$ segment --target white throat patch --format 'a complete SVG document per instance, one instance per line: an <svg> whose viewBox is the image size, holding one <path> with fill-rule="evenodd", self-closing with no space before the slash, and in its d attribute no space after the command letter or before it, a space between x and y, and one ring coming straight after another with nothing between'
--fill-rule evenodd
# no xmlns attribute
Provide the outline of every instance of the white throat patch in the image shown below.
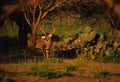
<svg viewBox="0 0 120 82"><path fill-rule="evenodd" d="M45 36L41 36L42 39L45 39Z"/></svg>

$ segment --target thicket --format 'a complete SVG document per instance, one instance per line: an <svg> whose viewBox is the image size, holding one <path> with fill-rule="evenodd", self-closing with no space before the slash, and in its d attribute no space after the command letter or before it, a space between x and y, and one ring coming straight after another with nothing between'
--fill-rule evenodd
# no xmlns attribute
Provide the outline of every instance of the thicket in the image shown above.
<svg viewBox="0 0 120 82"><path fill-rule="evenodd" d="M120 43L119 36L116 40L111 37L112 35L111 31L110 30L110 29L105 28L107 29L106 31L104 30L100 32L100 30L100 29L99 30L99 31L95 30L96 29L91 27L92 26L87 25L85 26L80 26L79 29L75 30L73 31L75 32L68 32L61 37L60 41L56 42L54 42L53 47L54 51L57 56L68 57L66 58L79 57L84 56L91 59L103 62L110 62L119 63L120 57ZM99 27L95 27L97 28L101 28Z"/></svg>
<svg viewBox="0 0 120 82"><path fill-rule="evenodd" d="M51 24L54 24L56 28L56 32L53 37L53 41L54 40L52 48L51 53L58 57L69 58L80 57L82 56L103 62L112 62L119 63L120 61L120 43L119 36L117 36L117 39L114 39L114 37L112 37L112 30L109 23L108 22L105 17L104 11L105 9L104 5L98 4L93 0L87 0L83 1L77 0L68 0L67 3L63 3L67 5L61 6L61 7L56 9L52 12L50 12L44 20L42 20L37 30L37 34L39 35L43 35L40 32L39 28L44 27L45 27L45 29L48 33L50 30ZM11 51L11 47L18 46L20 46L20 44L18 36L18 26L14 23L13 22L13 26L6 24L8 26L4 26L0 33L0 47L3 52L6 48L9 51ZM9 28L4 28L4 27L8 27ZM14 40L13 42L13 38L15 38ZM16 42L17 40L17 44Z"/></svg>
<svg viewBox="0 0 120 82"><path fill-rule="evenodd" d="M67 20L62 22L62 24L61 26L59 21L59 24L57 19L55 23L56 31L56 32L52 38L53 40L53 45L51 49L51 54L52 54L56 57L67 58L84 57L98 61L103 62L110 62L119 63L120 61L120 43L119 36L116 38L119 38L115 40L110 36L112 36L112 32L110 27L108 26L110 25L104 26L106 25L95 24L97 25L91 25L90 21L88 24L84 23L81 21L71 21L74 22L70 24L68 23L63 23L69 20ZM8 50L8 54L13 52L13 55L15 51L18 51L19 53L19 50L15 50L14 47L17 48L14 46L18 46L19 42L17 43L14 41L20 41L14 35L18 34L13 29L11 37L9 34L12 32L8 29L7 28L8 35L7 35L6 31L4 32L3 33L4 37L5 38L1 37L0 41L4 43L5 44L1 44L1 46L5 46L4 48L8 47L7 48ZM50 29L51 25L45 21L43 21L40 26L42 26L46 27L45 31L46 29L48 32L52 29ZM36 52L36 53L31 52L32 56L34 54L40 54L40 52ZM21 51L22 57L24 54L24 49L22 49ZM38 35L41 35L40 32L38 31ZM11 43L8 42L11 41ZM8 36L6 37L4 36ZM12 36L12 40L11 38ZM15 54L17 54L16 52Z"/></svg>

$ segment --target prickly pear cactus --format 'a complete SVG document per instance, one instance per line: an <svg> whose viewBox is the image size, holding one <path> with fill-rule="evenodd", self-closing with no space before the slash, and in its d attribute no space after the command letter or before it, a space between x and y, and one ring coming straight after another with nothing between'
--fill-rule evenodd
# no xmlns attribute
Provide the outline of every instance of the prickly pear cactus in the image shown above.
<svg viewBox="0 0 120 82"><path fill-rule="evenodd" d="M95 37L96 33L88 26L86 27L82 27L81 31L80 32L79 37L84 41L90 41Z"/></svg>

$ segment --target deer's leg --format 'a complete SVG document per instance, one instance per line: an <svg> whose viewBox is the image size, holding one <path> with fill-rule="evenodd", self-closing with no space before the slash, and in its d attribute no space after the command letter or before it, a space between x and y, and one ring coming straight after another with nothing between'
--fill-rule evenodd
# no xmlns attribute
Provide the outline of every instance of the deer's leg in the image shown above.
<svg viewBox="0 0 120 82"><path fill-rule="evenodd" d="M46 51L45 49L47 59L48 59L49 51L47 48Z"/></svg>
<svg viewBox="0 0 120 82"><path fill-rule="evenodd" d="M43 49L41 49L41 50L43 54L45 59L45 50Z"/></svg>

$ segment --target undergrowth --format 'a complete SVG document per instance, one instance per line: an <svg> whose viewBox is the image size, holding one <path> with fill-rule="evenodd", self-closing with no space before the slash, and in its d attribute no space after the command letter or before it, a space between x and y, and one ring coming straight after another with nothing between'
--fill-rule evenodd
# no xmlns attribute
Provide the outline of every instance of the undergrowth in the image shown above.
<svg viewBox="0 0 120 82"><path fill-rule="evenodd" d="M116 40L112 37L112 33L111 29L109 25L108 26L103 24L96 23L95 25L92 25L92 22L87 23L87 22L80 21L76 20L72 21L72 23L68 23L67 24L68 20L61 21L57 20L54 22L55 28L56 26L56 31L52 39L54 39L54 41L51 50L51 55L52 53L55 57L64 58L75 58L81 56L85 56L88 60L90 59L98 61L108 63L106 62L120 63L120 42L119 37L120 39L119 35ZM23 59L25 54L24 51L17 48L12 51L12 48L15 48L16 46L20 46L20 43L16 37L18 30L17 26L15 24L14 30L7 28L7 32L3 30L2 33L1 35L0 33L0 47L2 47L4 48L0 48L1 52L9 52L6 54L15 54L15 55L12 60L19 59ZM49 21L44 21L46 20L42 21L38 27L37 32L38 35L42 35L39 29L42 27L44 27L48 34L52 30L51 26L51 22L50 24ZM30 54L31 55L37 55L42 53L36 50L35 52L31 51ZM55 61L57 60L53 60L53 62ZM62 60L58 60L56 61L60 61ZM10 35L8 34L13 33ZM100 29L101 28L103 29ZM56 39L58 40L55 40Z"/></svg>

